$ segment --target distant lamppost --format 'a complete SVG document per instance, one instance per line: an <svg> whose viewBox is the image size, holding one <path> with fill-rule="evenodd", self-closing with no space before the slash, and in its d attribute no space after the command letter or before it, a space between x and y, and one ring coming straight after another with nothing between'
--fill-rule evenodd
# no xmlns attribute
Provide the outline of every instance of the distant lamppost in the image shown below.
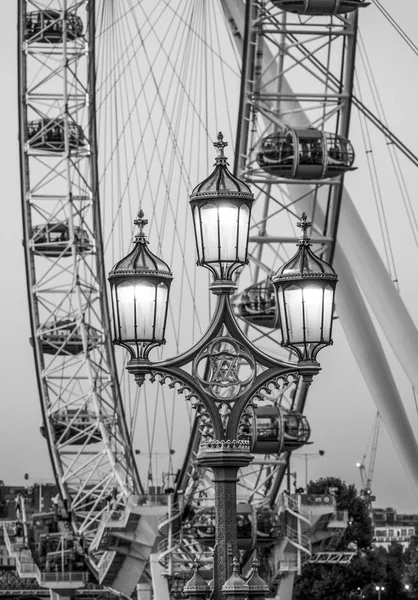
<svg viewBox="0 0 418 600"><path fill-rule="evenodd" d="M326 454L324 450L320 450L316 453L301 453L293 454L293 457L297 458L301 458L304 459L305 463L305 488L307 491L308 483L308 461L311 459L322 457Z"/></svg>
<svg viewBox="0 0 418 600"><path fill-rule="evenodd" d="M376 586L376 588L375 588L378 594L378 600L381 600L381 594L385 589L385 587L383 586Z"/></svg>
<svg viewBox="0 0 418 600"><path fill-rule="evenodd" d="M144 228L147 222L141 210L135 223L139 226L134 249L114 266L109 275L113 311L114 343L127 349L131 356L126 368L140 386L147 376L179 388L191 402L204 427L197 461L201 466L212 468L215 486L216 551L214 562L214 597L218 598L223 585L225 594L255 594L256 585L240 584L237 578L237 509L236 486L238 470L251 462L249 424L253 420L255 403L267 389L278 388L301 378L304 382L304 394L321 366L315 361L318 350L331 343L332 314L337 276L331 267L312 253L306 231L310 225L305 214L299 223L302 233L295 256L280 269L273 278L280 315L282 344L293 349L300 360L296 363L284 362L261 351L246 338L235 319L230 299L237 287L233 277L236 270L248 262L247 254L251 209L254 199L250 188L229 171L224 151L223 135L219 134L215 146L218 150L213 173L195 188L190 197L199 265L209 269L214 277L210 289L217 298L217 306L207 331L195 346L181 355L168 360L152 363L148 357L151 349L164 343L165 329L172 274L168 266L149 250ZM199 586L194 582L187 589L194 594ZM259 576L253 566L253 579Z"/></svg>

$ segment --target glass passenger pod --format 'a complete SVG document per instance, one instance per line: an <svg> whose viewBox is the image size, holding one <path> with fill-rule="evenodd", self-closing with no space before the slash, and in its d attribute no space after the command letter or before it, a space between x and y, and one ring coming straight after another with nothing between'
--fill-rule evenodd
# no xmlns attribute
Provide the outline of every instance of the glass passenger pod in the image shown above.
<svg viewBox="0 0 418 600"><path fill-rule="evenodd" d="M355 156L351 143L345 138L339 135L320 131L313 128L305 129L288 129L266 137L261 142L260 151L257 155L257 162L262 169L270 174L289 179L313 180L334 177L354 168L353 164Z"/></svg>
<svg viewBox="0 0 418 600"><path fill-rule="evenodd" d="M70 244L70 233L68 224L63 222L49 223L43 226L35 226L32 230L32 246L35 253L43 256L54 257L62 256L66 257L71 256L72 252ZM94 248L87 232L83 228L74 227L74 241L79 253L88 253Z"/></svg>
<svg viewBox="0 0 418 600"><path fill-rule="evenodd" d="M277 406L264 406L256 408L255 413L252 451L256 454L273 455L279 454L283 451L291 451L300 447L308 442L310 435L310 428L307 420L305 416L299 413L284 410Z"/></svg>
<svg viewBox="0 0 418 600"><path fill-rule="evenodd" d="M283 411L283 451L291 451L299 448L308 443L311 431L307 418L300 413L297 413L293 411Z"/></svg>
<svg viewBox="0 0 418 600"><path fill-rule="evenodd" d="M43 352L47 354L60 355L76 355L83 352L83 345L82 338L75 319L66 319L50 322L43 325L38 335L41 341ZM100 334L92 325L86 325L88 340L88 350L90 350L100 343Z"/></svg>
<svg viewBox="0 0 418 600"><path fill-rule="evenodd" d="M65 152L65 120L61 117L53 119L44 117L44 118L28 122L28 144L31 149L53 152ZM75 150L83 147L87 144L82 127L69 119L68 122L68 136L70 149Z"/></svg>
<svg viewBox="0 0 418 600"><path fill-rule="evenodd" d="M267 507L262 507L257 510L257 545L264 543L269 543L279 537L281 532L279 515L275 511Z"/></svg>
<svg viewBox="0 0 418 600"><path fill-rule="evenodd" d="M78 445L91 444L100 442L102 438L100 430L97 427L97 417L86 409L72 409L66 408L53 413L50 417L53 427L57 443L68 443L71 445ZM42 436L46 438L45 426L42 423L40 429Z"/></svg>
<svg viewBox="0 0 418 600"><path fill-rule="evenodd" d="M280 535L280 527L278 517L273 510L266 508L257 509L256 517L257 523L255 533L253 530L253 523L254 519L252 507L246 503L239 503L237 506L237 536L238 548L241 550L248 550L256 543L270 543ZM213 546L216 544L215 537L216 523L214 507L201 509L195 516L192 524L195 537L204 545Z"/></svg>
<svg viewBox="0 0 418 600"><path fill-rule="evenodd" d="M313 16L318 15L334 15L352 12L363 6L367 6L369 4L364 0L272 0L273 4L277 7L285 11L300 14L304 14Z"/></svg>
<svg viewBox="0 0 418 600"><path fill-rule="evenodd" d="M274 287L270 279L265 280L249 287L239 294L233 297L232 302L234 309L235 315L241 318L252 325L257 325L265 327L274 328L278 328L278 314L275 291Z"/></svg>
<svg viewBox="0 0 418 600"><path fill-rule="evenodd" d="M60 11L47 9L49 10L39 10L30 12L26 14L25 35L25 40L31 43L43 43L54 44L61 43L64 38L64 31L66 32L67 40L73 41L83 35L83 24L81 18L75 14L70 12L66 12L63 19Z"/></svg>
<svg viewBox="0 0 418 600"><path fill-rule="evenodd" d="M253 438L253 443L251 451L257 454L269 454L278 455L283 449L283 423L282 414L279 407L275 406L264 406L256 408L255 412Z"/></svg>

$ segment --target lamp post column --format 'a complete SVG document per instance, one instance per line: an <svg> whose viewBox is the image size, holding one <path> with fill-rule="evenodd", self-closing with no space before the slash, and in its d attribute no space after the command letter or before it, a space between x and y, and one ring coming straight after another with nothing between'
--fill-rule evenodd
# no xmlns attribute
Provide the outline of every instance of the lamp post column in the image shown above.
<svg viewBox="0 0 418 600"><path fill-rule="evenodd" d="M232 559L238 556L237 533L237 497L236 488L238 469L247 466L253 458L249 451L248 443L238 441L214 441L202 444L198 459L199 466L210 468L214 474L215 494L215 517L216 531L215 535L216 547L214 562L214 598L219 599L222 586L230 576L232 572Z"/></svg>

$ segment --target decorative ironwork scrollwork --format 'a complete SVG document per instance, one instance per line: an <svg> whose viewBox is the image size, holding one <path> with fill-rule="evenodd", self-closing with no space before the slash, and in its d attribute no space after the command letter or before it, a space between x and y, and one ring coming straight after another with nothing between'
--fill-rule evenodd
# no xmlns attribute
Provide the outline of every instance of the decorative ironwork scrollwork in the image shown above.
<svg viewBox="0 0 418 600"><path fill-rule="evenodd" d="M236 401L251 385L255 376L256 368L254 359L247 349L241 343L229 336L222 336L214 339L204 346L193 362L193 374L203 391L212 397L215 401L224 403Z"/></svg>

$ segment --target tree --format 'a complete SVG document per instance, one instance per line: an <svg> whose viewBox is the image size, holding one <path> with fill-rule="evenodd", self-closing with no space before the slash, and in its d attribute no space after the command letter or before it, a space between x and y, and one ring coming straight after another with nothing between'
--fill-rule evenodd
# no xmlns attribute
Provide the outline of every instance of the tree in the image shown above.
<svg viewBox="0 0 418 600"><path fill-rule="evenodd" d="M358 494L354 485L348 485L339 478L331 477L326 478L321 478L314 482L309 482L307 489L308 493L319 494L323 494L328 492L330 488L335 488L335 492L338 510L348 510L349 524L339 544L338 550L348 549L350 544L354 544L356 549L366 549L371 547L373 536L373 528L367 505Z"/></svg>
<svg viewBox="0 0 418 600"><path fill-rule="evenodd" d="M406 579L410 587L410 598L418 599L418 552L416 547L408 551L408 563L406 567Z"/></svg>
<svg viewBox="0 0 418 600"><path fill-rule="evenodd" d="M329 477L308 484L308 493L319 494L328 492L330 488L336 488L337 508L348 511L349 525L338 546L338 551L356 550L357 554L348 565L324 565L313 563L307 563L303 566L302 575L296 579L293 596L299 600L359 600L363 598L370 600L377 600L376 585L383 585L386 591L381 600L411 600L415 597L407 594L404 586L405 574L405 557L401 545L393 543L389 549L380 548L372 548L373 527L366 503L358 495L354 485L348 485L339 478ZM416 560L411 562L411 571L410 582L418 591L418 553L415 553Z"/></svg>

